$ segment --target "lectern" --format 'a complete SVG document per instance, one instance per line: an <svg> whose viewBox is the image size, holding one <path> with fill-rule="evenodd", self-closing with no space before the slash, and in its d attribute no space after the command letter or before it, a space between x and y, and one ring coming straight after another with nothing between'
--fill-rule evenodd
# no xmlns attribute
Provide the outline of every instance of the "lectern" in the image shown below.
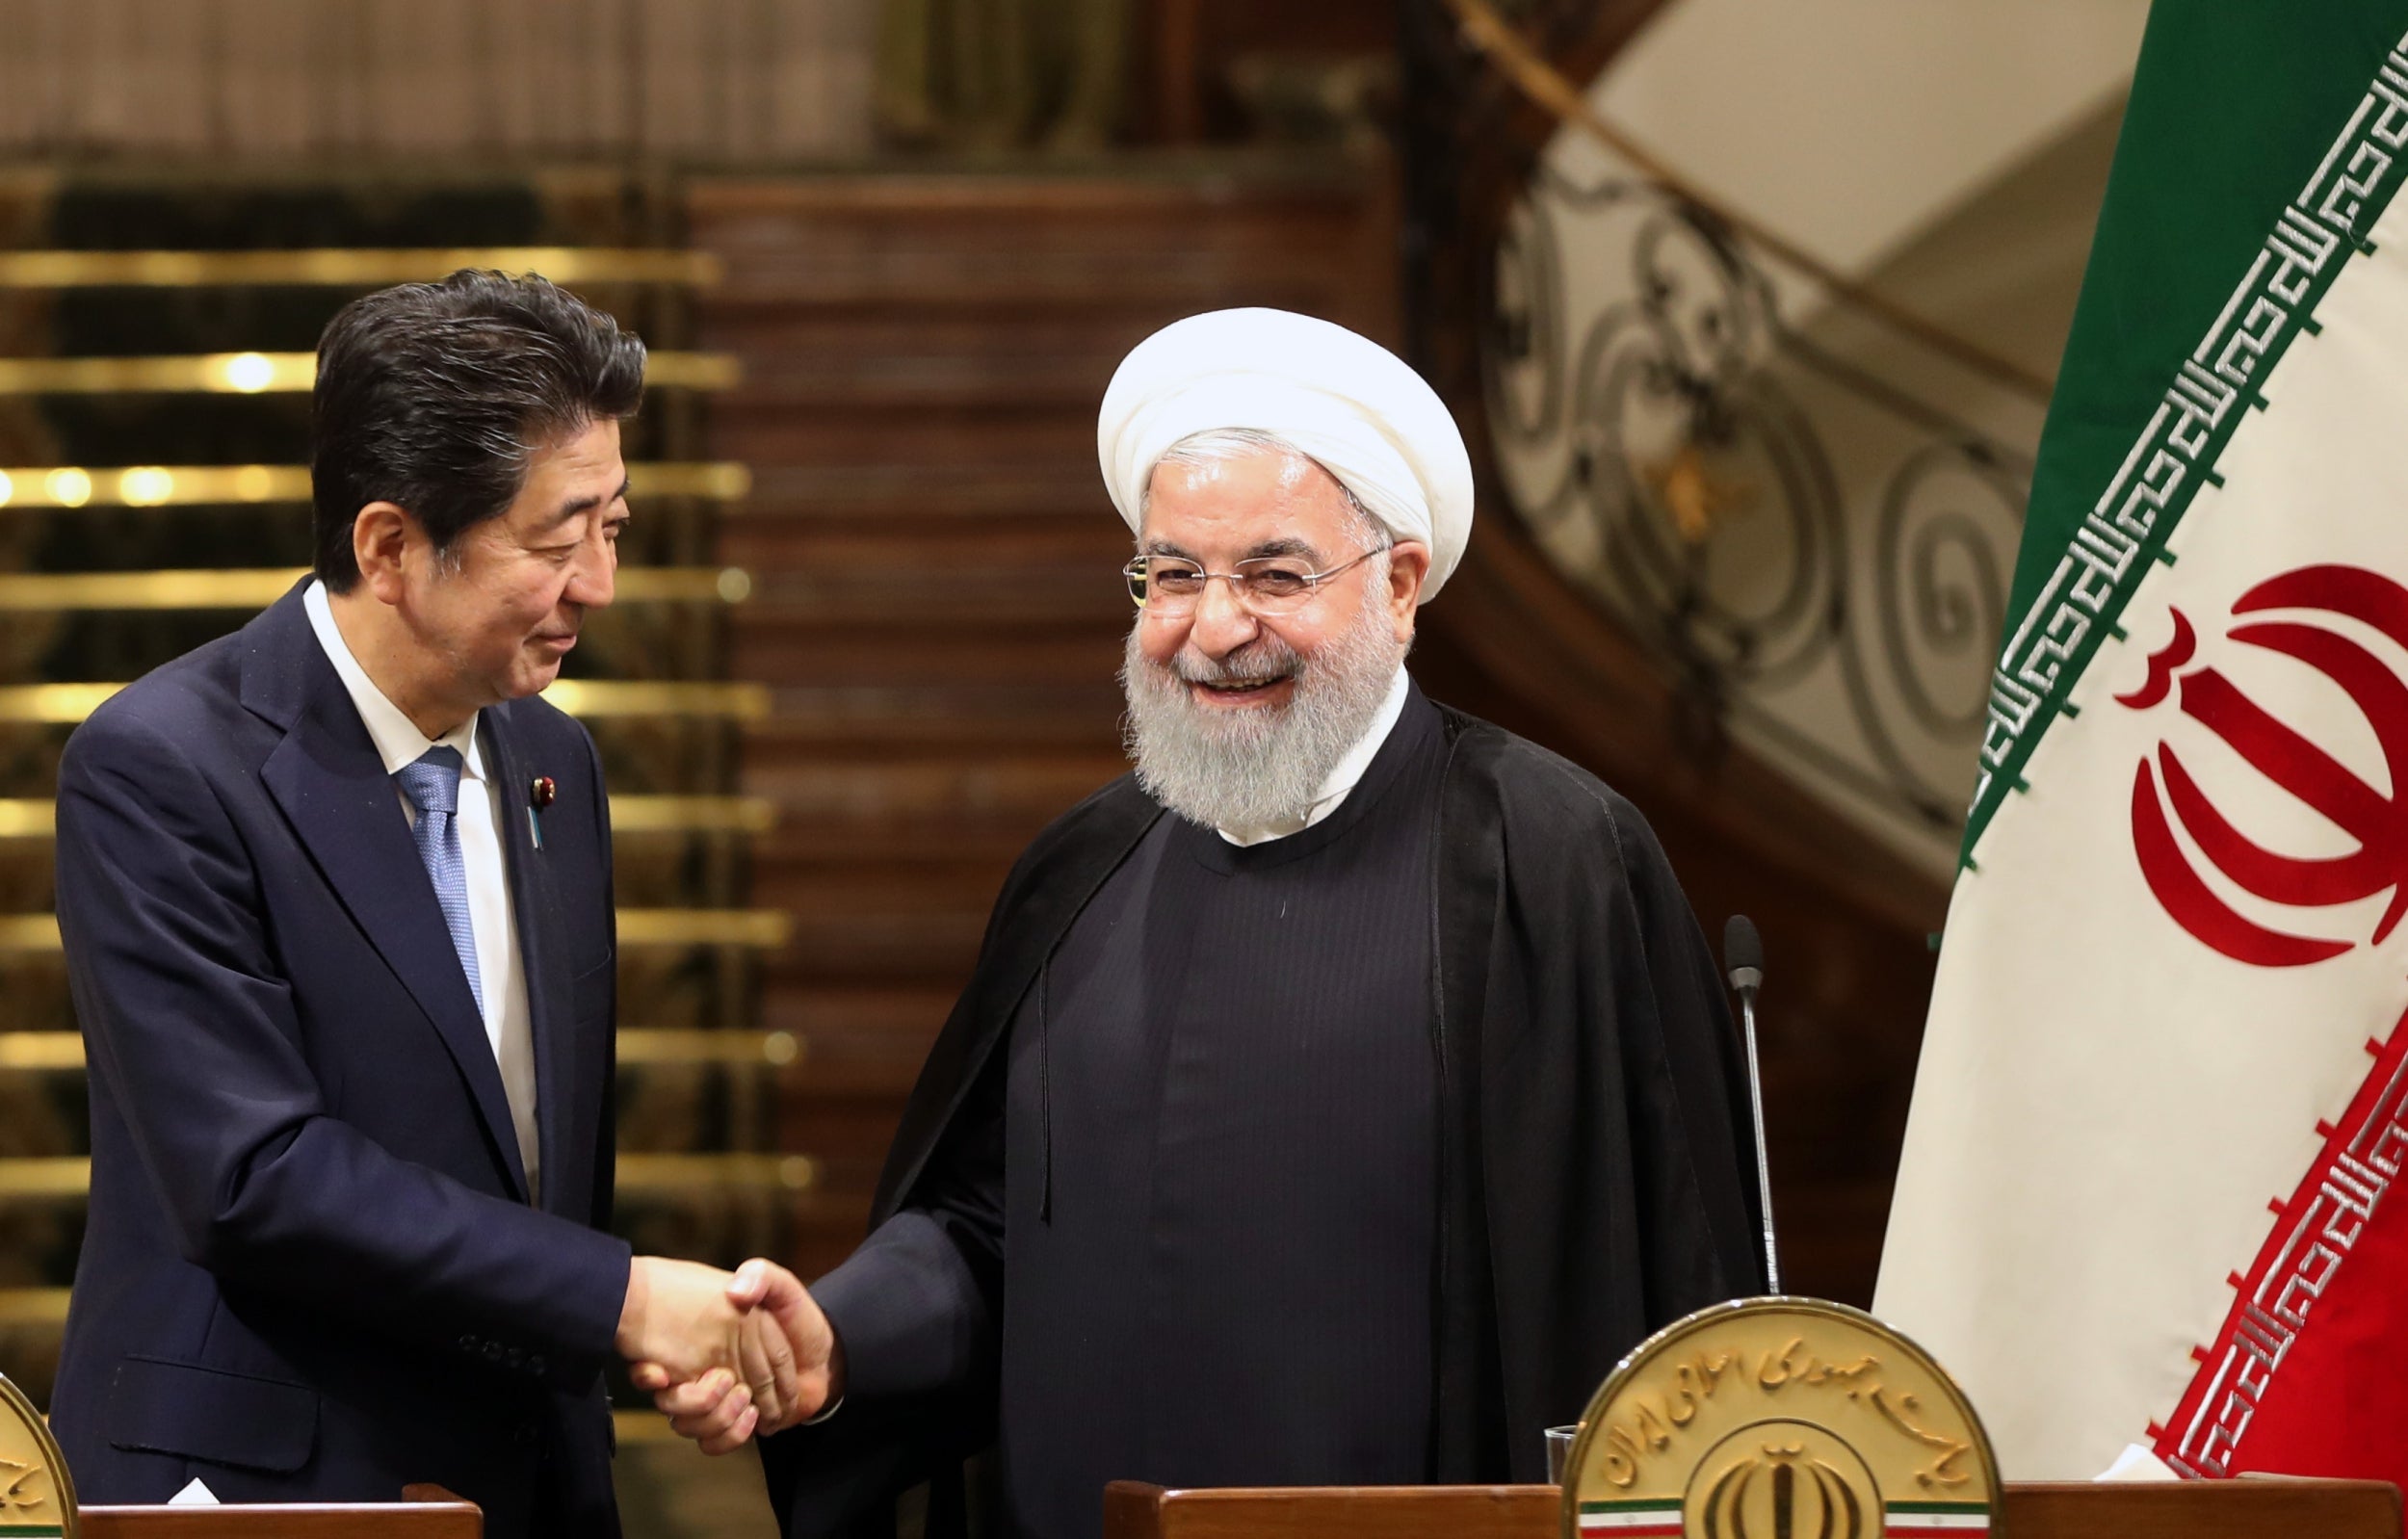
<svg viewBox="0 0 2408 1539"><path fill-rule="evenodd" d="M191 1506L87 1506L80 1513L83 1539L483 1539L482 1509L437 1487L411 1487L401 1503L363 1505L309 1504Z"/></svg>
<svg viewBox="0 0 2408 1539"><path fill-rule="evenodd" d="M1561 1520L1560 1491L1547 1486L1171 1490L1131 1482L1115 1482L1106 1492L1105 1539L1557 1539ZM2007 1484L2000 1539L2402 1539L2400 1491L2385 1481L2247 1480L2136 1484Z"/></svg>

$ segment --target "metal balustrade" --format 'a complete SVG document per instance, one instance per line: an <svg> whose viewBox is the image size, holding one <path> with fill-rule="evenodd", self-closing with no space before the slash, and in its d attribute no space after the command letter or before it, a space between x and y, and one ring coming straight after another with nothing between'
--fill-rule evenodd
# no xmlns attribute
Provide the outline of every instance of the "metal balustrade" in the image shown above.
<svg viewBox="0 0 2408 1539"><path fill-rule="evenodd" d="M373 289L399 283L434 280L462 268L539 274L563 286L625 284L707 288L721 281L724 267L715 254L695 250L531 246L391 248L308 248L205 251L180 250L26 250L0 252L0 289L55 290L85 288L324 287Z"/></svg>
<svg viewBox="0 0 2408 1539"><path fill-rule="evenodd" d="M772 707L771 691L760 684L708 681L559 680L544 692L544 697L568 715L589 718L659 717L753 720L768 717ZM126 685L121 682L60 683L0 687L0 724L71 725L82 721Z"/></svg>
<svg viewBox="0 0 2408 1539"><path fill-rule="evenodd" d="M729 948L772 952L783 948L792 937L792 919L782 911L765 909L621 907L617 912L617 944L624 949ZM56 915L47 913L0 914L0 956L57 952L62 949Z"/></svg>
<svg viewBox="0 0 2408 1539"><path fill-rule="evenodd" d="M0 467L0 510L306 505L311 501L310 470L306 465L246 464L242 465L178 465ZM725 503L740 502L751 493L751 478L746 466L732 462L639 461L627 466L630 498L688 498Z"/></svg>
<svg viewBox="0 0 2408 1539"><path fill-rule="evenodd" d="M615 794L608 798L614 837L720 833L763 833L776 826L776 805L766 798L747 796ZM48 798L0 797L0 840L48 840L54 833L54 803Z"/></svg>
<svg viewBox="0 0 2408 1539"><path fill-rule="evenodd" d="M209 394L253 395L308 393L316 384L315 352L235 352L143 356L31 357L0 358L0 398L62 395ZM644 376L646 389L726 390L742 382L742 366L732 354L656 351L647 355Z"/></svg>
<svg viewBox="0 0 2408 1539"><path fill-rule="evenodd" d="M810 1053L807 1039L791 1032L702 1028L621 1028L615 1034L617 1060L622 1069L670 1065L710 1065L784 1070L805 1063ZM80 1032L49 1030L0 1031L0 1074L82 1073L87 1065L85 1046Z"/></svg>

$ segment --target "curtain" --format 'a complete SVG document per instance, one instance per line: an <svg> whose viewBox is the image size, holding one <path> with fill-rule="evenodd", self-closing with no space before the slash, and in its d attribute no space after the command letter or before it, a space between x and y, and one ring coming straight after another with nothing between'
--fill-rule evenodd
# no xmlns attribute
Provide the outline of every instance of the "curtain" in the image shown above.
<svg viewBox="0 0 2408 1539"><path fill-rule="evenodd" d="M0 155L70 154L327 156L347 153L657 156L693 160L795 160L858 153L869 143L875 0L0 0Z"/></svg>

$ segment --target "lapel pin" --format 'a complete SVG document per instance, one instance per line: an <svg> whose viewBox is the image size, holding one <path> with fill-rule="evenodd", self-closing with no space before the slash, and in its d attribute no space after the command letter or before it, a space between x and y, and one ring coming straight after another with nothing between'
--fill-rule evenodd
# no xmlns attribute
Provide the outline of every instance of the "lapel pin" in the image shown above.
<svg viewBox="0 0 2408 1539"><path fill-rule="evenodd" d="M530 784L530 803L528 815L534 848L540 849L543 844L541 832L540 811L551 805L557 796L557 785L551 776L537 776Z"/></svg>

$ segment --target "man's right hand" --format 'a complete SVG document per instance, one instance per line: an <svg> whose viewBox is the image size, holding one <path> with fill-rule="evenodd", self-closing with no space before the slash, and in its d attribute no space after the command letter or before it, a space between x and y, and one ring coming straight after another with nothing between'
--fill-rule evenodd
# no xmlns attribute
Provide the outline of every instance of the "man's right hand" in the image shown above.
<svg viewBox="0 0 2408 1539"><path fill-rule="evenodd" d="M790 1270L758 1258L742 1265L724 1290L728 1303L747 1316L738 1344L738 1373L732 1378L719 1374L680 1378L659 1363L639 1363L630 1375L637 1388L655 1391L655 1401L679 1435L694 1440L705 1453L729 1453L757 1432L765 1436L810 1420L843 1398L843 1349L824 1313Z"/></svg>
<svg viewBox="0 0 2408 1539"><path fill-rule="evenodd" d="M697 1381L715 1369L736 1370L740 1365L739 1336L745 1310L730 1294L734 1279L723 1270L694 1263L642 1255L633 1259L615 1347L630 1363L660 1365L673 1383Z"/></svg>

